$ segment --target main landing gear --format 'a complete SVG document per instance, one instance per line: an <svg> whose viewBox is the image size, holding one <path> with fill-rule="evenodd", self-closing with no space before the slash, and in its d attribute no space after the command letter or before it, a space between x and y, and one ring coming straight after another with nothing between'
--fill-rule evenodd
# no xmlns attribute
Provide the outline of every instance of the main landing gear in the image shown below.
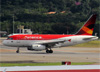
<svg viewBox="0 0 100 72"><path fill-rule="evenodd" d="M18 46L16 53L19 53L19 48Z"/></svg>
<svg viewBox="0 0 100 72"><path fill-rule="evenodd" d="M53 53L53 49L52 51L50 47L50 50L46 49L46 53Z"/></svg>

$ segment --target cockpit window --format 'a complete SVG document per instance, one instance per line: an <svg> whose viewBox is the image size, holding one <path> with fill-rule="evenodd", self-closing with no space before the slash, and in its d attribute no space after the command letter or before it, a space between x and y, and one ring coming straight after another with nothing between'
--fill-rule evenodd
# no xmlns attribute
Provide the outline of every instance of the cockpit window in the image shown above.
<svg viewBox="0 0 100 72"><path fill-rule="evenodd" d="M12 40L14 39L9 37L6 39Z"/></svg>

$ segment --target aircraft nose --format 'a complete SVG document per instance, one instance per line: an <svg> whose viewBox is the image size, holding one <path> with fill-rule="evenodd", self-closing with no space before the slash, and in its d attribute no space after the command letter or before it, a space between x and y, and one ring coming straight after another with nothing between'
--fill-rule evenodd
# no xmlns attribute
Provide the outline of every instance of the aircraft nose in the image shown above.
<svg viewBox="0 0 100 72"><path fill-rule="evenodd" d="M5 39L3 42L4 45L7 45L7 43Z"/></svg>

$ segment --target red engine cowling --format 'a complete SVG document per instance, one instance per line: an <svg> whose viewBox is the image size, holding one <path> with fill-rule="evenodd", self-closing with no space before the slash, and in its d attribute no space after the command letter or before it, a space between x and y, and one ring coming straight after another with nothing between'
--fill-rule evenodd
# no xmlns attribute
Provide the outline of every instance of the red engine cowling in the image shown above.
<svg viewBox="0 0 100 72"><path fill-rule="evenodd" d="M27 47L28 50L32 50L37 51L45 50L46 48L46 46L37 44L33 44L31 47Z"/></svg>

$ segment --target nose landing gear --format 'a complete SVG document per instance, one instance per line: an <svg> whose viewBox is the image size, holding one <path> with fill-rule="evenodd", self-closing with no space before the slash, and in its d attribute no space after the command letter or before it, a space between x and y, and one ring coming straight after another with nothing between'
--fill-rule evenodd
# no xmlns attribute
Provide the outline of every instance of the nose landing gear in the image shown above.
<svg viewBox="0 0 100 72"><path fill-rule="evenodd" d="M16 53L19 53L19 48L18 46Z"/></svg>

